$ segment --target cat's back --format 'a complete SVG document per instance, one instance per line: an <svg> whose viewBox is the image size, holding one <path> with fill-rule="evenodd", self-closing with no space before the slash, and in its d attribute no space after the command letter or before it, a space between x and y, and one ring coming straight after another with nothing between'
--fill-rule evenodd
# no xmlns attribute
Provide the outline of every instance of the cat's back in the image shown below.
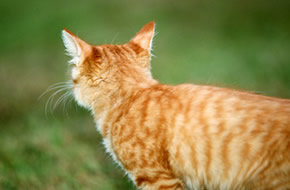
<svg viewBox="0 0 290 190"><path fill-rule="evenodd" d="M207 86L187 85L168 87L167 91L170 95L164 97L172 107L170 119L168 126L170 129L172 138L170 148L175 170L185 176L185 180L189 187L196 188L202 188L202 186L215 189L241 189L245 188L254 189L262 189L267 187L270 189L279 189L279 186L289 188L290 178L290 100L274 98L234 90ZM166 109L165 112L171 112Z"/></svg>
<svg viewBox="0 0 290 190"><path fill-rule="evenodd" d="M238 117L247 116L254 119L258 121L265 119L280 120L280 122L284 123L289 125L290 119L290 99L284 99L266 96L249 92L225 88L221 88L212 86L195 85L187 84L181 85L168 87L170 88L172 93L175 98L173 101L179 101L182 105L182 112L189 115L198 113L202 115L206 115L207 118L217 118Z"/></svg>

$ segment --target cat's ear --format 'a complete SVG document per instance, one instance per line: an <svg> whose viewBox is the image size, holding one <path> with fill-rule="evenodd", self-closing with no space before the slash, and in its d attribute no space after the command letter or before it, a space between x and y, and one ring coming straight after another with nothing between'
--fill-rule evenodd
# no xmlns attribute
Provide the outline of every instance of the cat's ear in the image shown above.
<svg viewBox="0 0 290 190"><path fill-rule="evenodd" d="M72 58L69 62L69 63L74 64L78 64L82 56L90 49L91 49L91 45L88 44L66 29L65 28L62 32L62 37L64 45L66 49L67 55L71 56Z"/></svg>
<svg viewBox="0 0 290 190"><path fill-rule="evenodd" d="M133 38L130 42L136 43L144 49L151 51L152 47L152 43L154 35L155 24L153 20L152 22L150 22L144 26L143 27Z"/></svg>

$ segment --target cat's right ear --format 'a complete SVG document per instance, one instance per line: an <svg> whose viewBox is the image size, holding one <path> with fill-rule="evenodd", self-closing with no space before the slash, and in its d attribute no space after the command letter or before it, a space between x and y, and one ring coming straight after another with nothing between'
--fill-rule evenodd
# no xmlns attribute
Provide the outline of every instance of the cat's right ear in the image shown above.
<svg viewBox="0 0 290 190"><path fill-rule="evenodd" d="M130 42L136 43L137 44L144 49L149 51L150 53L152 48L152 43L154 35L155 23L154 21L151 22L147 23L133 38Z"/></svg>
<svg viewBox="0 0 290 190"><path fill-rule="evenodd" d="M84 56L85 52L86 52L91 49L91 45L88 44L84 41L79 38L67 29L64 29L62 32L62 37L64 45L66 49L67 55L71 56L72 58L69 62L69 63L74 64L79 64L81 58Z"/></svg>

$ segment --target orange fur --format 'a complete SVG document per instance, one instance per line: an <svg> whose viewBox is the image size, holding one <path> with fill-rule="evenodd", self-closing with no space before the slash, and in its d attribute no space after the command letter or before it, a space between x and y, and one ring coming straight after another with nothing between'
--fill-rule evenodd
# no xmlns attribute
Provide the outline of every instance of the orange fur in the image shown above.
<svg viewBox="0 0 290 190"><path fill-rule="evenodd" d="M152 40L154 33L154 23L152 22L144 26L130 42L122 45L107 45L93 46L86 43L68 31L64 31L64 38L72 38L76 46L80 48L79 62L74 63L75 74L73 76L74 85L73 90L76 99L79 103L92 111L96 121L97 127L104 139L104 144L113 157L127 172L138 188L146 190L165 189L269 189L290 189L290 100L269 97L223 88L185 84L174 86L162 84L152 78L150 71L150 52ZM67 41L66 48L71 49L71 43Z"/></svg>

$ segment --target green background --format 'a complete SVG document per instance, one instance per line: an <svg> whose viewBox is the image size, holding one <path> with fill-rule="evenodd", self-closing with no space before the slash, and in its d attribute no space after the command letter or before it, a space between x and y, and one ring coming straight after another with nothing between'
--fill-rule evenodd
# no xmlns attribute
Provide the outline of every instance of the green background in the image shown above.
<svg viewBox="0 0 290 190"><path fill-rule="evenodd" d="M52 84L68 80L68 58L64 54L64 49L61 39L61 29L67 28L85 40L93 44L114 43L125 43L146 23L153 20L157 23L153 49L152 70L154 77L163 83L176 84L186 82L201 84L208 84L247 90L278 97L290 98L290 0L236 0L228 1L198 0L194 1L172 0L108 0L104 1L90 0L79 1L57 0L31 0L19 1L1 0L0 5L0 168L0 189L58 190L91 189L111 190L120 189L136 189L105 151L101 143L101 137L96 131L93 119L89 112L77 106L74 102L57 106L55 110L50 109L56 102L58 96L48 105L47 114L45 110L46 103L54 91L50 91L39 100L39 96Z"/></svg>

